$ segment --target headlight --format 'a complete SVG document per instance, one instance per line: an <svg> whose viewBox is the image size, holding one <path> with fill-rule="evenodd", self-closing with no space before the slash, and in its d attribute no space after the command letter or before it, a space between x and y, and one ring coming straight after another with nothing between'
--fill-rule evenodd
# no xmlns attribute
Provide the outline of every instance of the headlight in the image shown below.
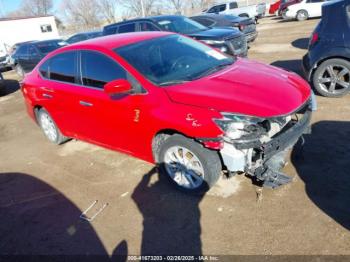
<svg viewBox="0 0 350 262"><path fill-rule="evenodd" d="M209 45L216 45L225 44L225 41L219 40L203 40L201 41Z"/></svg>
<svg viewBox="0 0 350 262"><path fill-rule="evenodd" d="M258 140L263 136L267 134L269 127L269 121L261 118L245 116L230 114L232 113L221 113L224 117L221 119L214 119L214 121L225 134L229 138L233 140L248 141L246 142Z"/></svg>

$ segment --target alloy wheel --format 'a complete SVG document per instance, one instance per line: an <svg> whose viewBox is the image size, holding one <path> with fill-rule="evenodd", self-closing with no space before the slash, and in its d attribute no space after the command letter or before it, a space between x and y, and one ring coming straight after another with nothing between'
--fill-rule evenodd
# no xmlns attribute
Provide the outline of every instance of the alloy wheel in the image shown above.
<svg viewBox="0 0 350 262"><path fill-rule="evenodd" d="M342 65L333 64L326 67L319 75L318 81L319 83L320 88L324 91L330 94L337 95L341 94L345 92L349 89L350 85L350 72L348 68Z"/></svg>
<svg viewBox="0 0 350 262"><path fill-rule="evenodd" d="M45 134L50 141L54 142L56 141L58 136L57 131L55 125L53 121L49 115L45 113L42 113L40 116L40 120L41 126Z"/></svg>
<svg viewBox="0 0 350 262"><path fill-rule="evenodd" d="M165 168L171 179L175 181L178 185L187 189L194 189L198 188L203 184L204 180L204 171L203 166L198 157L191 151L186 148L180 146L176 146L168 149L165 154L164 159L165 164Z"/></svg>

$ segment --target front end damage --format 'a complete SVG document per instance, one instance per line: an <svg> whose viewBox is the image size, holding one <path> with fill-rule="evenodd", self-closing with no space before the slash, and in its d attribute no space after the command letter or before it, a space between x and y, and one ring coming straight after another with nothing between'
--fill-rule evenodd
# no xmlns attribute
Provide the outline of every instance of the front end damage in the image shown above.
<svg viewBox="0 0 350 262"><path fill-rule="evenodd" d="M280 172L286 163L286 158L289 151L298 141L304 134L309 134L311 130L310 126L312 111L316 110L316 102L313 94L309 101L295 112L289 115L261 120L254 120L254 127L246 127L239 129L236 121L236 130L231 130L231 134L226 127L226 134L224 138L224 145L220 152L227 171L233 174L242 173L252 176L262 183L264 187L275 188L290 182L292 178ZM238 132L244 130L243 135L234 136L234 132Z"/></svg>

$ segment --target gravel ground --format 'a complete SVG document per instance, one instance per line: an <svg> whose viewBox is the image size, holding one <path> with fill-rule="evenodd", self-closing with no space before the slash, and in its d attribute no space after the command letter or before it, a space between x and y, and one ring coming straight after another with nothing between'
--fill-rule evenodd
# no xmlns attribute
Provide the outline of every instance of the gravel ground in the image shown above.
<svg viewBox="0 0 350 262"><path fill-rule="evenodd" d="M298 148L292 152L290 164L285 168L285 172L294 178L292 183L276 190L260 189L254 186L249 178L242 176L220 181L214 189L202 198L185 195L176 191L159 176L152 165L125 155L79 141L72 141L60 146L51 145L45 138L38 127L27 116L14 71L4 73L8 85L0 101L0 254L178 254L253 255L329 255L350 254L350 178L348 170L350 155L350 96L338 99L317 98L320 107L313 119L313 135L307 136L303 151ZM283 22L274 18L265 18L258 24L259 38L250 47L250 58L278 66L301 73L301 57L305 54L309 35L319 20L311 20L304 22ZM107 207L91 224L80 220L78 215L98 199L97 209L107 202Z"/></svg>

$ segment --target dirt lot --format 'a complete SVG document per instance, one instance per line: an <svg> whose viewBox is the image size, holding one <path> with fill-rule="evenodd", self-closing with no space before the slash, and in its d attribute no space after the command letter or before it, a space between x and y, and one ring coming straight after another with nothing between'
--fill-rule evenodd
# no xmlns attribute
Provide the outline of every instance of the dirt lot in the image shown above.
<svg viewBox="0 0 350 262"><path fill-rule="evenodd" d="M251 180L243 176L222 181L208 194L202 198L188 196L176 191L159 177L152 165L122 154L77 141L72 141L62 146L55 146L49 143L39 129L28 117L13 72L6 72L3 77L9 79L6 93L0 99L0 254L120 254L222 254L276 254L350 254L350 178L349 174L350 144L350 96L339 99L326 99L318 96L319 109L313 119L313 134L307 137L303 152L299 148L293 151L290 164L286 168L286 173L294 177L293 183L276 190L260 190L251 184ZM300 59L306 51L307 39L318 21L314 20L303 22L284 22L271 18L264 18L258 26L260 36L250 49L250 58L286 68L300 73ZM106 209L90 224L79 219L79 215L95 200L99 200L98 205L109 203Z"/></svg>

